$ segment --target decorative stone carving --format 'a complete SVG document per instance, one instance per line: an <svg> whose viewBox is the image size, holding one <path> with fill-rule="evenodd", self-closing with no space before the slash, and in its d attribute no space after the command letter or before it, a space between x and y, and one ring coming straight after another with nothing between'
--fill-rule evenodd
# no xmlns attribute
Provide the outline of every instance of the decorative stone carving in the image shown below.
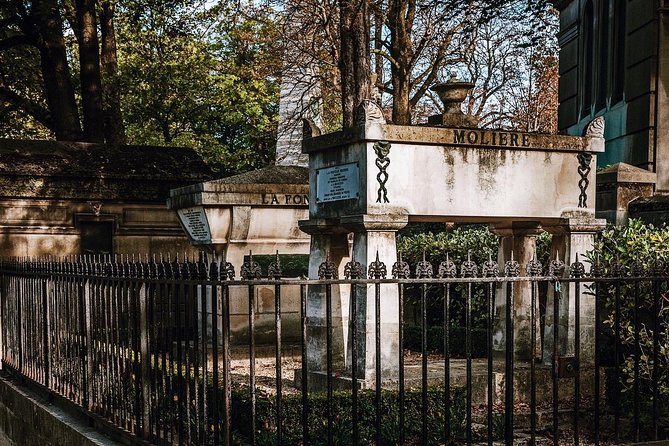
<svg viewBox="0 0 669 446"><path fill-rule="evenodd" d="M585 129L584 136L589 137L600 138L604 138L605 120L603 116L599 116L592 120Z"/></svg>
<svg viewBox="0 0 669 446"><path fill-rule="evenodd" d="M578 184L580 191L578 207L581 208L587 208L587 193L586 193L589 183L588 176L591 170L590 166L593 156L590 152L583 152L576 155L579 163L578 172L581 177Z"/></svg>
<svg viewBox="0 0 669 446"><path fill-rule="evenodd" d="M378 195L376 202L381 203L389 203L387 195L386 183L388 179L387 167L389 166L390 160L388 156L391 146L390 142L380 141L373 145L377 158L375 163L379 170L377 176L377 180L379 184Z"/></svg>
<svg viewBox="0 0 669 446"><path fill-rule="evenodd" d="M383 112L379 105L374 100L363 100L358 106L355 111L355 126L363 126L367 124L386 124L385 120L383 116Z"/></svg>
<svg viewBox="0 0 669 446"><path fill-rule="evenodd" d="M308 118L303 118L303 139L309 139L318 136L322 134L321 130L312 119Z"/></svg>

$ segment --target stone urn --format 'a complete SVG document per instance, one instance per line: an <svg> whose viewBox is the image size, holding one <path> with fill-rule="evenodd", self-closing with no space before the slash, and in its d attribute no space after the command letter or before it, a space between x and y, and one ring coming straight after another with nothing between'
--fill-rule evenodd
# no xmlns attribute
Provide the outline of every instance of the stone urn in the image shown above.
<svg viewBox="0 0 669 446"><path fill-rule="evenodd" d="M438 95L444 106L444 111L442 115L429 116L428 121L429 124L459 127L476 127L478 124L478 120L475 116L467 115L462 112L461 105L464 100L470 93L474 89L475 83L458 80L454 75L449 81L435 84L430 89Z"/></svg>

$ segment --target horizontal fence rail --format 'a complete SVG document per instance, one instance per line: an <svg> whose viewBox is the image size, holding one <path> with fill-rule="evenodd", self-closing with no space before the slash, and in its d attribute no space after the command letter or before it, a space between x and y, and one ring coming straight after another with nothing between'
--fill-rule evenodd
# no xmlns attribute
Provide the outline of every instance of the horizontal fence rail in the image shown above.
<svg viewBox="0 0 669 446"><path fill-rule="evenodd" d="M512 444L520 440L558 444L602 444L667 439L669 434L669 272L661 261L649 266L593 263L588 273L578 259L570 266L556 260L545 266L535 261L522 266L512 260L505 263L463 261L459 266L449 260L435 266L424 260L413 267L400 260L389 268L378 260L366 266L354 261L345 264L341 279L336 265L326 261L313 280L283 278L279 254L264 272L251 256L240 268L239 280L232 264L221 261L118 258L86 256L62 259L11 259L0 261L2 368L79 406L84 412L142 440L161 445L278 444ZM258 304L262 289L270 289L272 354L260 356ZM231 345L232 326L241 322L232 308L244 308L243 352ZM398 333L387 336L384 309L397 306ZM396 373L386 380L387 366L381 359L390 345L396 345ZM314 328L314 314L321 310L325 315L321 328ZM296 320L287 318L287 304L295 306ZM341 356L336 343L352 346ZM529 309L526 319L518 316L522 305ZM313 366L315 353L322 361L321 369ZM338 307L346 295L346 313Z"/></svg>

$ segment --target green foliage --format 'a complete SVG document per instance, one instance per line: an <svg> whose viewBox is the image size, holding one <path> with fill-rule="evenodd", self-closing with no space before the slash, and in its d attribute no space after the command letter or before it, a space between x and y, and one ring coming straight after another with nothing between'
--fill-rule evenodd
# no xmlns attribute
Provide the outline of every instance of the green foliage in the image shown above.
<svg viewBox="0 0 669 446"><path fill-rule="evenodd" d="M485 227L481 226L470 226L456 229L451 232L431 233L417 233L398 237L397 246L402 259L411 265L412 271L425 254L425 259L433 265L435 277L440 263L447 258L459 265L469 257L479 265L486 261L497 257L498 243L498 238ZM443 325L443 318L444 286L427 286L428 324L433 325ZM468 285L458 284L451 286L451 325L461 327L465 325L465 303ZM486 291L488 287L480 286L474 286L472 300L473 327L482 327L486 325L487 315L486 306L487 296ZM421 289L417 286L407 286L405 292L405 301L414 307L416 313L414 319L418 323L417 314L419 310L421 295Z"/></svg>
<svg viewBox="0 0 669 446"><path fill-rule="evenodd" d="M352 399L350 391L336 391L329 403L332 407L334 440L336 445L352 445ZM257 390L256 397L256 412L257 416L256 435L259 445L276 445L276 402L273 396ZM235 387L232 393L232 423L236 444L244 445L249 444L250 413L251 403L249 390L245 387ZM381 444L398 444L400 431L399 420L398 390L382 390L381 399ZM322 392L311 392L309 396L308 408L309 444L318 445L327 444L327 395ZM300 444L302 436L302 396L298 394L282 396L283 444L290 445ZM429 444L444 444L444 387L429 387L428 392L428 402L427 409ZM404 428L406 440L410 444L420 439L422 410L420 389L405 389L405 421ZM368 444L374 439L375 413L375 392L371 390L359 390L358 395L358 415L361 444ZM462 438L464 434L465 406L464 387L451 387L450 392L451 398L450 425L453 438Z"/></svg>
<svg viewBox="0 0 669 446"><path fill-rule="evenodd" d="M118 30L121 37L119 47L119 80L123 94L122 104L127 122L127 141L138 144L177 145L194 147L214 169L225 174L249 170L267 165L274 158L279 87L279 81L276 75L280 68L278 59L273 57L277 51L278 39L273 27L267 26L270 10L249 7L244 11L227 10L222 6L211 10L199 11L200 3L182 2L171 8L161 4L148 11L138 4L119 10ZM224 14L237 15L234 21L221 20Z"/></svg>
<svg viewBox="0 0 669 446"><path fill-rule="evenodd" d="M619 341L621 353L623 399L629 402L635 380L634 375L636 358L639 363L639 384L643 394L650 398L651 387L655 378L659 382L661 398L669 398L669 291L666 281L639 280L617 284L612 282L600 284L599 289L591 289L603 303L602 314L605 340L609 345L608 357L602 357L603 363L611 365L615 360L610 345L615 342L616 324L619 324ZM659 228L638 220L630 220L626 226L618 227L609 227L600 234L596 241L595 249L586 255L588 262L593 263L598 260L605 265L615 261L623 265L629 273L636 262L650 272L657 262L667 262L669 258L669 228L665 225ZM654 336L658 339L657 376L653 374L653 354ZM619 287L619 314L616 314L616 299L617 287ZM654 331L654 313L657 317L658 324L656 337Z"/></svg>

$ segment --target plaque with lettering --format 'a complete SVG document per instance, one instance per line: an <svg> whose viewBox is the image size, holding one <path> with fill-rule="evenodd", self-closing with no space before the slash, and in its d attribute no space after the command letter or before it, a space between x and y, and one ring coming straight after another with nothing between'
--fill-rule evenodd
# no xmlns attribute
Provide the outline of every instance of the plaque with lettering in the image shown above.
<svg viewBox="0 0 669 446"><path fill-rule="evenodd" d="M211 243L211 234L205 211L201 206L197 206L177 210L180 221L193 242L206 243Z"/></svg>
<svg viewBox="0 0 669 446"><path fill-rule="evenodd" d="M320 203L344 200L355 199L359 198L360 187L359 184L359 168L358 163L350 163L316 170L316 175L317 179L316 184L316 201Z"/></svg>

